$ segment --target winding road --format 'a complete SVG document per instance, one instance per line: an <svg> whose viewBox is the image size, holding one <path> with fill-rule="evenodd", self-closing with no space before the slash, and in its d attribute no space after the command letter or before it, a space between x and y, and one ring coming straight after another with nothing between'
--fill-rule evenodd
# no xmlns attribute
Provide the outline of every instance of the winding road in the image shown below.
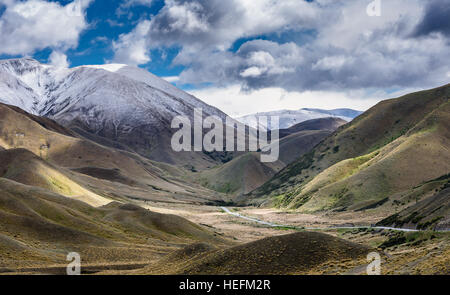
<svg viewBox="0 0 450 295"><path fill-rule="evenodd" d="M334 227L325 227L321 228L317 227L303 228L301 229L312 230L319 230L342 229L380 229L397 231L406 232L418 232L422 230L411 229L395 228L391 227L373 226L336 226ZM255 218L248 217L232 211L225 207L220 207L224 212L233 216L267 226L277 228L285 227L292 228L298 228L297 226L277 224L260 220Z"/></svg>

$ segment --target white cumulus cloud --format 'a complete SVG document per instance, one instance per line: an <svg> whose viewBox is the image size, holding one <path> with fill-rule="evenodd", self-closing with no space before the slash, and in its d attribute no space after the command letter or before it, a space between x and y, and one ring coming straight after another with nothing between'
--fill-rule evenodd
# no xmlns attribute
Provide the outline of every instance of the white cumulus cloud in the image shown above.
<svg viewBox="0 0 450 295"><path fill-rule="evenodd" d="M134 65L145 64L151 61L151 58L148 51L146 35L147 35L150 25L150 21L144 21L139 23L133 32L133 34L124 34L120 35L119 40L114 42L113 43L113 48L115 52L114 62L122 63L130 65Z"/></svg>
<svg viewBox="0 0 450 295"><path fill-rule="evenodd" d="M78 44L80 33L88 27L85 15L85 11L91 2L91 0L76 0L64 6L56 2L37 0L20 1L14 0L1 0L0 5L4 6L5 10L0 17L0 53L10 55L25 55L30 54L37 50L48 48L55 48L59 50L66 50L74 47Z"/></svg>
<svg viewBox="0 0 450 295"><path fill-rule="evenodd" d="M70 65L67 58L67 55L61 52L55 51L54 51L50 54L49 59L50 64L58 68L69 68Z"/></svg>

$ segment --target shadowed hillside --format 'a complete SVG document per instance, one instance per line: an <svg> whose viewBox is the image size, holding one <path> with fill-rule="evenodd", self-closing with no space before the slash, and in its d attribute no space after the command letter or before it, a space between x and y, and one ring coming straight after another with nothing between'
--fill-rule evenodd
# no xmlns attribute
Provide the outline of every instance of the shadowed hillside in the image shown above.
<svg viewBox="0 0 450 295"><path fill-rule="evenodd" d="M334 131L343 125L347 124L348 122L342 119L333 117L327 117L329 118L324 118L309 120L295 125L289 128L285 129L281 129L279 132L279 137L282 138L303 131L315 131L319 130L326 131L324 130L330 131Z"/></svg>
<svg viewBox="0 0 450 295"><path fill-rule="evenodd" d="M381 221L377 224L384 226L409 227L423 229L450 230L450 175L446 175L444 176L413 189L411 193L404 196L395 204L400 205L409 202L414 204Z"/></svg>
<svg viewBox="0 0 450 295"><path fill-rule="evenodd" d="M284 166L282 162L268 163L262 163L260 160L260 153L247 153L225 164L213 169L205 171L200 174L200 183L206 187L223 193L235 195L248 193L257 188L274 175L277 171L281 170Z"/></svg>

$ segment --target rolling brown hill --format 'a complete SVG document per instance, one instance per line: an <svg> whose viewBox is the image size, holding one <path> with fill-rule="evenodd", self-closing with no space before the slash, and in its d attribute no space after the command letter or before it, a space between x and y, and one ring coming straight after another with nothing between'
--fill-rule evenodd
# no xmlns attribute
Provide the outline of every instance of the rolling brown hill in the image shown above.
<svg viewBox="0 0 450 295"><path fill-rule="evenodd" d="M262 163L260 160L260 153L247 153L239 157L238 157L227 163L212 169L201 172L198 177L199 183L208 188L223 193L235 196L253 191L274 175L285 166L279 161L272 163Z"/></svg>
<svg viewBox="0 0 450 295"><path fill-rule="evenodd" d="M271 180L255 191L249 197L251 203L258 204L269 201L278 206L296 208L303 212L311 212L327 210L362 210L378 208L387 208L386 215L393 214L394 202L401 202L401 198L417 186L442 176L450 172L450 106L449 102L450 92L450 84L436 89L414 93L395 99L383 101L350 123L340 128L312 150L277 174ZM404 206L412 205L404 202Z"/></svg>
<svg viewBox="0 0 450 295"><path fill-rule="evenodd" d="M325 234L313 232L300 232L292 234L267 238L253 242L224 249L216 249L200 244L194 245L176 252L161 260L141 270L137 270L136 273L149 274L155 273L172 274L207 275L215 274L228 275L283 275L304 274L318 270L324 263L341 263L350 260L366 259L366 255L370 252L370 248L363 246Z"/></svg>
<svg viewBox="0 0 450 295"><path fill-rule="evenodd" d="M202 242L214 245L223 245L229 243L218 238L212 230L194 224L178 216L155 213L130 204L111 203L106 206L95 208L83 202L65 197L41 188L25 185L0 177L0 272L15 272L22 271L42 273L51 272L50 265L63 265L62 270L57 271L64 273L67 252L79 252L86 267L92 264L105 264L114 268L115 264L145 263L191 243Z"/></svg>
<svg viewBox="0 0 450 295"><path fill-rule="evenodd" d="M310 120L297 124L289 128L285 129L281 129L279 132L279 137L282 138L302 131L323 130L335 131L337 129L341 126L347 124L348 122L342 119L335 117L329 117L327 118L322 118Z"/></svg>
<svg viewBox="0 0 450 295"><path fill-rule="evenodd" d="M26 149L9 149L11 150L0 151L0 178L6 178L27 185L43 188L66 197L77 199L96 207L102 206L111 202L111 200L98 195L84 188L72 180L56 167L46 162Z"/></svg>
<svg viewBox="0 0 450 295"><path fill-rule="evenodd" d="M95 269L123 269L134 268L192 243L202 242L214 245L229 245L228 241L223 240L211 229L194 224L179 216L155 213L129 203L135 200L148 200L170 202L206 203L220 199L220 195L196 185L191 185L184 180L187 172L171 165L153 162L134 153L103 146L82 137L50 120L29 114L15 107L0 104L0 273L20 272L35 273L65 273L66 254L73 251L81 254L84 264Z"/></svg>

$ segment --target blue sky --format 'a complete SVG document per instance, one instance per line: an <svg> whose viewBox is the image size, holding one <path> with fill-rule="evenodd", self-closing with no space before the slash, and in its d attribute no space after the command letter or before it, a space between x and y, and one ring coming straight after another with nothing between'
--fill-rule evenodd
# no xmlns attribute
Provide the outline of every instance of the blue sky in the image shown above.
<svg viewBox="0 0 450 295"><path fill-rule="evenodd" d="M416 90L444 85L450 81L450 22L448 16L450 12L450 2L446 0L339 0L335 1L321 0L309 1L295 0L44 0L0 0L0 58L31 56L44 63L71 67L89 64L121 63L142 67L233 115L287 108L314 107L328 108L347 107L366 109L381 100ZM367 9L370 3L378 3L379 14L371 16Z"/></svg>
<svg viewBox="0 0 450 295"><path fill-rule="evenodd" d="M120 0L94 0L85 11L86 19L89 24L89 28L80 33L79 42L77 46L66 51L65 53L72 67L91 64L102 64L114 61L114 52L111 42L118 39L121 34L129 33L142 19L149 19L158 14L165 4L163 0L146 1L148 4L138 2L128 7L122 7L126 1ZM172 62L180 51L180 46L173 46L154 49L149 51L152 61L147 63L138 65L159 76L166 77L178 76L186 67L182 65L173 65ZM277 32L237 39L227 50L234 52L238 51L241 45L252 40L271 40L277 42L290 42L294 41L299 44L305 43L314 36L314 30L306 30L301 34L289 31ZM48 63L52 48L34 50L31 54L32 57L44 63ZM59 3L63 6L74 1L70 0L51 0L47 2L54 2ZM0 58L6 58L19 57L23 56L22 54L10 55L1 54ZM184 89L193 89L197 88L188 84L179 85ZM203 83L198 87L203 87L210 83Z"/></svg>
<svg viewBox="0 0 450 295"><path fill-rule="evenodd" d="M87 21L90 25L88 29L80 33L79 45L67 51L66 54L72 67L90 64L103 64L112 60L114 56L114 52L111 46L111 41L117 39L119 35L130 32L141 19L157 14L164 5L164 0L152 1L151 5L145 5L137 4L123 9L123 14L119 14L118 10L125 1L119 0L96 0L86 9L86 17ZM177 75L182 71L182 67L171 67L170 62L177 53L177 49L171 49L166 51L168 57L165 61L161 59L161 54L157 51L151 54L155 57L153 62L145 65L140 66L150 70L160 76L170 76ZM46 63L52 51L50 47L31 53L31 56L40 61ZM65 5L73 1L71 0L51 0L50 2L56 2ZM12 55L1 54L0 58L22 57L22 54Z"/></svg>

